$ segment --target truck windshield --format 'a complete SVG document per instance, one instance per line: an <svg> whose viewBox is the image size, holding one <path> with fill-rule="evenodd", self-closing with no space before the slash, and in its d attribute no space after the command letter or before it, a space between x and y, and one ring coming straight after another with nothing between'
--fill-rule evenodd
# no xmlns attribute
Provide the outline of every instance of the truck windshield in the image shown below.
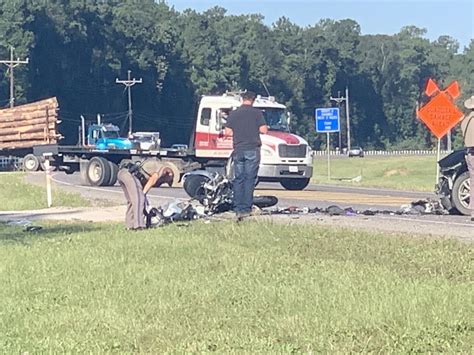
<svg viewBox="0 0 474 355"><path fill-rule="evenodd" d="M106 138L110 139L115 138L119 138L119 133L116 131L104 131L103 133L103 137Z"/></svg>
<svg viewBox="0 0 474 355"><path fill-rule="evenodd" d="M289 130L286 112L284 109L276 108L261 108L262 112L264 116L266 122L270 130L287 131Z"/></svg>

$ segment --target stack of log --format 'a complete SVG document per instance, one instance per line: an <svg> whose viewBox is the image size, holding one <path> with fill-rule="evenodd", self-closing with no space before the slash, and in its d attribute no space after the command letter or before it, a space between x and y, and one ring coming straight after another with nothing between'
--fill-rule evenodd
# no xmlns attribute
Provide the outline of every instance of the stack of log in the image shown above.
<svg viewBox="0 0 474 355"><path fill-rule="evenodd" d="M19 106L13 108L0 110L0 149L17 148L28 148L36 145L49 144L54 144L63 137L57 132L58 114L58 103L55 97Z"/></svg>

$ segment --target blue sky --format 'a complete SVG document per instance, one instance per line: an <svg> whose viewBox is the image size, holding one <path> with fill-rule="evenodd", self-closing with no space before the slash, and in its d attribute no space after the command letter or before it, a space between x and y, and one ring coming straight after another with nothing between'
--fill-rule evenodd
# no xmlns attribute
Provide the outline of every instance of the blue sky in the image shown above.
<svg viewBox="0 0 474 355"><path fill-rule="evenodd" d="M349 18L358 22L361 27L362 34L395 34L404 26L411 25L427 29L426 37L433 41L441 35L448 35L459 41L462 50L463 46L467 46L474 37L474 0L351 0L242 0L166 0L168 4L179 11L190 8L200 12L217 5L227 9L229 14L240 14L259 13L265 16L264 22L269 25L282 16L286 16L293 22L301 26L313 25L323 18L328 18L337 20Z"/></svg>

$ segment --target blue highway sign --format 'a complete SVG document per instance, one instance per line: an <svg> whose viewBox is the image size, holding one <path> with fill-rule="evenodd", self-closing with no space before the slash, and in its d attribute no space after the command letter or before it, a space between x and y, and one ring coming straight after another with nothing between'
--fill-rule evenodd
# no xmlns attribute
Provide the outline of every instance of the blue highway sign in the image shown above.
<svg viewBox="0 0 474 355"><path fill-rule="evenodd" d="M326 133L335 132L339 132L340 128L340 123L339 108L317 108L315 111L315 115L316 131Z"/></svg>

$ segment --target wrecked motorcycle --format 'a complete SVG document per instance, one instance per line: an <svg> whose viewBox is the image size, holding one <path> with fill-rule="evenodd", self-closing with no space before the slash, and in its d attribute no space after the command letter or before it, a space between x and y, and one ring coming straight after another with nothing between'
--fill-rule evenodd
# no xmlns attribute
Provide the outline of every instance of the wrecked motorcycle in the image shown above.
<svg viewBox="0 0 474 355"><path fill-rule="evenodd" d="M149 210L144 211L147 227L158 227L172 222L187 221L205 217L231 210L233 198L232 184L231 180L224 175L218 173L201 170L197 170L183 175L183 187L187 194L191 197L191 201L175 201L158 208L154 207ZM273 206L278 203L278 199L273 196L254 196L253 204L259 208L264 208Z"/></svg>
<svg viewBox="0 0 474 355"><path fill-rule="evenodd" d="M204 170L197 170L183 175L183 188L190 197L200 202L206 208L206 213L211 214L225 212L232 209L233 193L232 186L232 182L228 177L217 172L212 172ZM254 196L253 204L259 208L264 208L273 206L278 203L278 199L274 196Z"/></svg>
<svg viewBox="0 0 474 355"><path fill-rule="evenodd" d="M466 151L462 149L453 152L439 161L440 177L437 185L436 186L436 192L444 208L445 208L451 213L459 213L465 215L469 215L470 213L469 205L470 199L470 187L469 174L465 157Z"/></svg>

